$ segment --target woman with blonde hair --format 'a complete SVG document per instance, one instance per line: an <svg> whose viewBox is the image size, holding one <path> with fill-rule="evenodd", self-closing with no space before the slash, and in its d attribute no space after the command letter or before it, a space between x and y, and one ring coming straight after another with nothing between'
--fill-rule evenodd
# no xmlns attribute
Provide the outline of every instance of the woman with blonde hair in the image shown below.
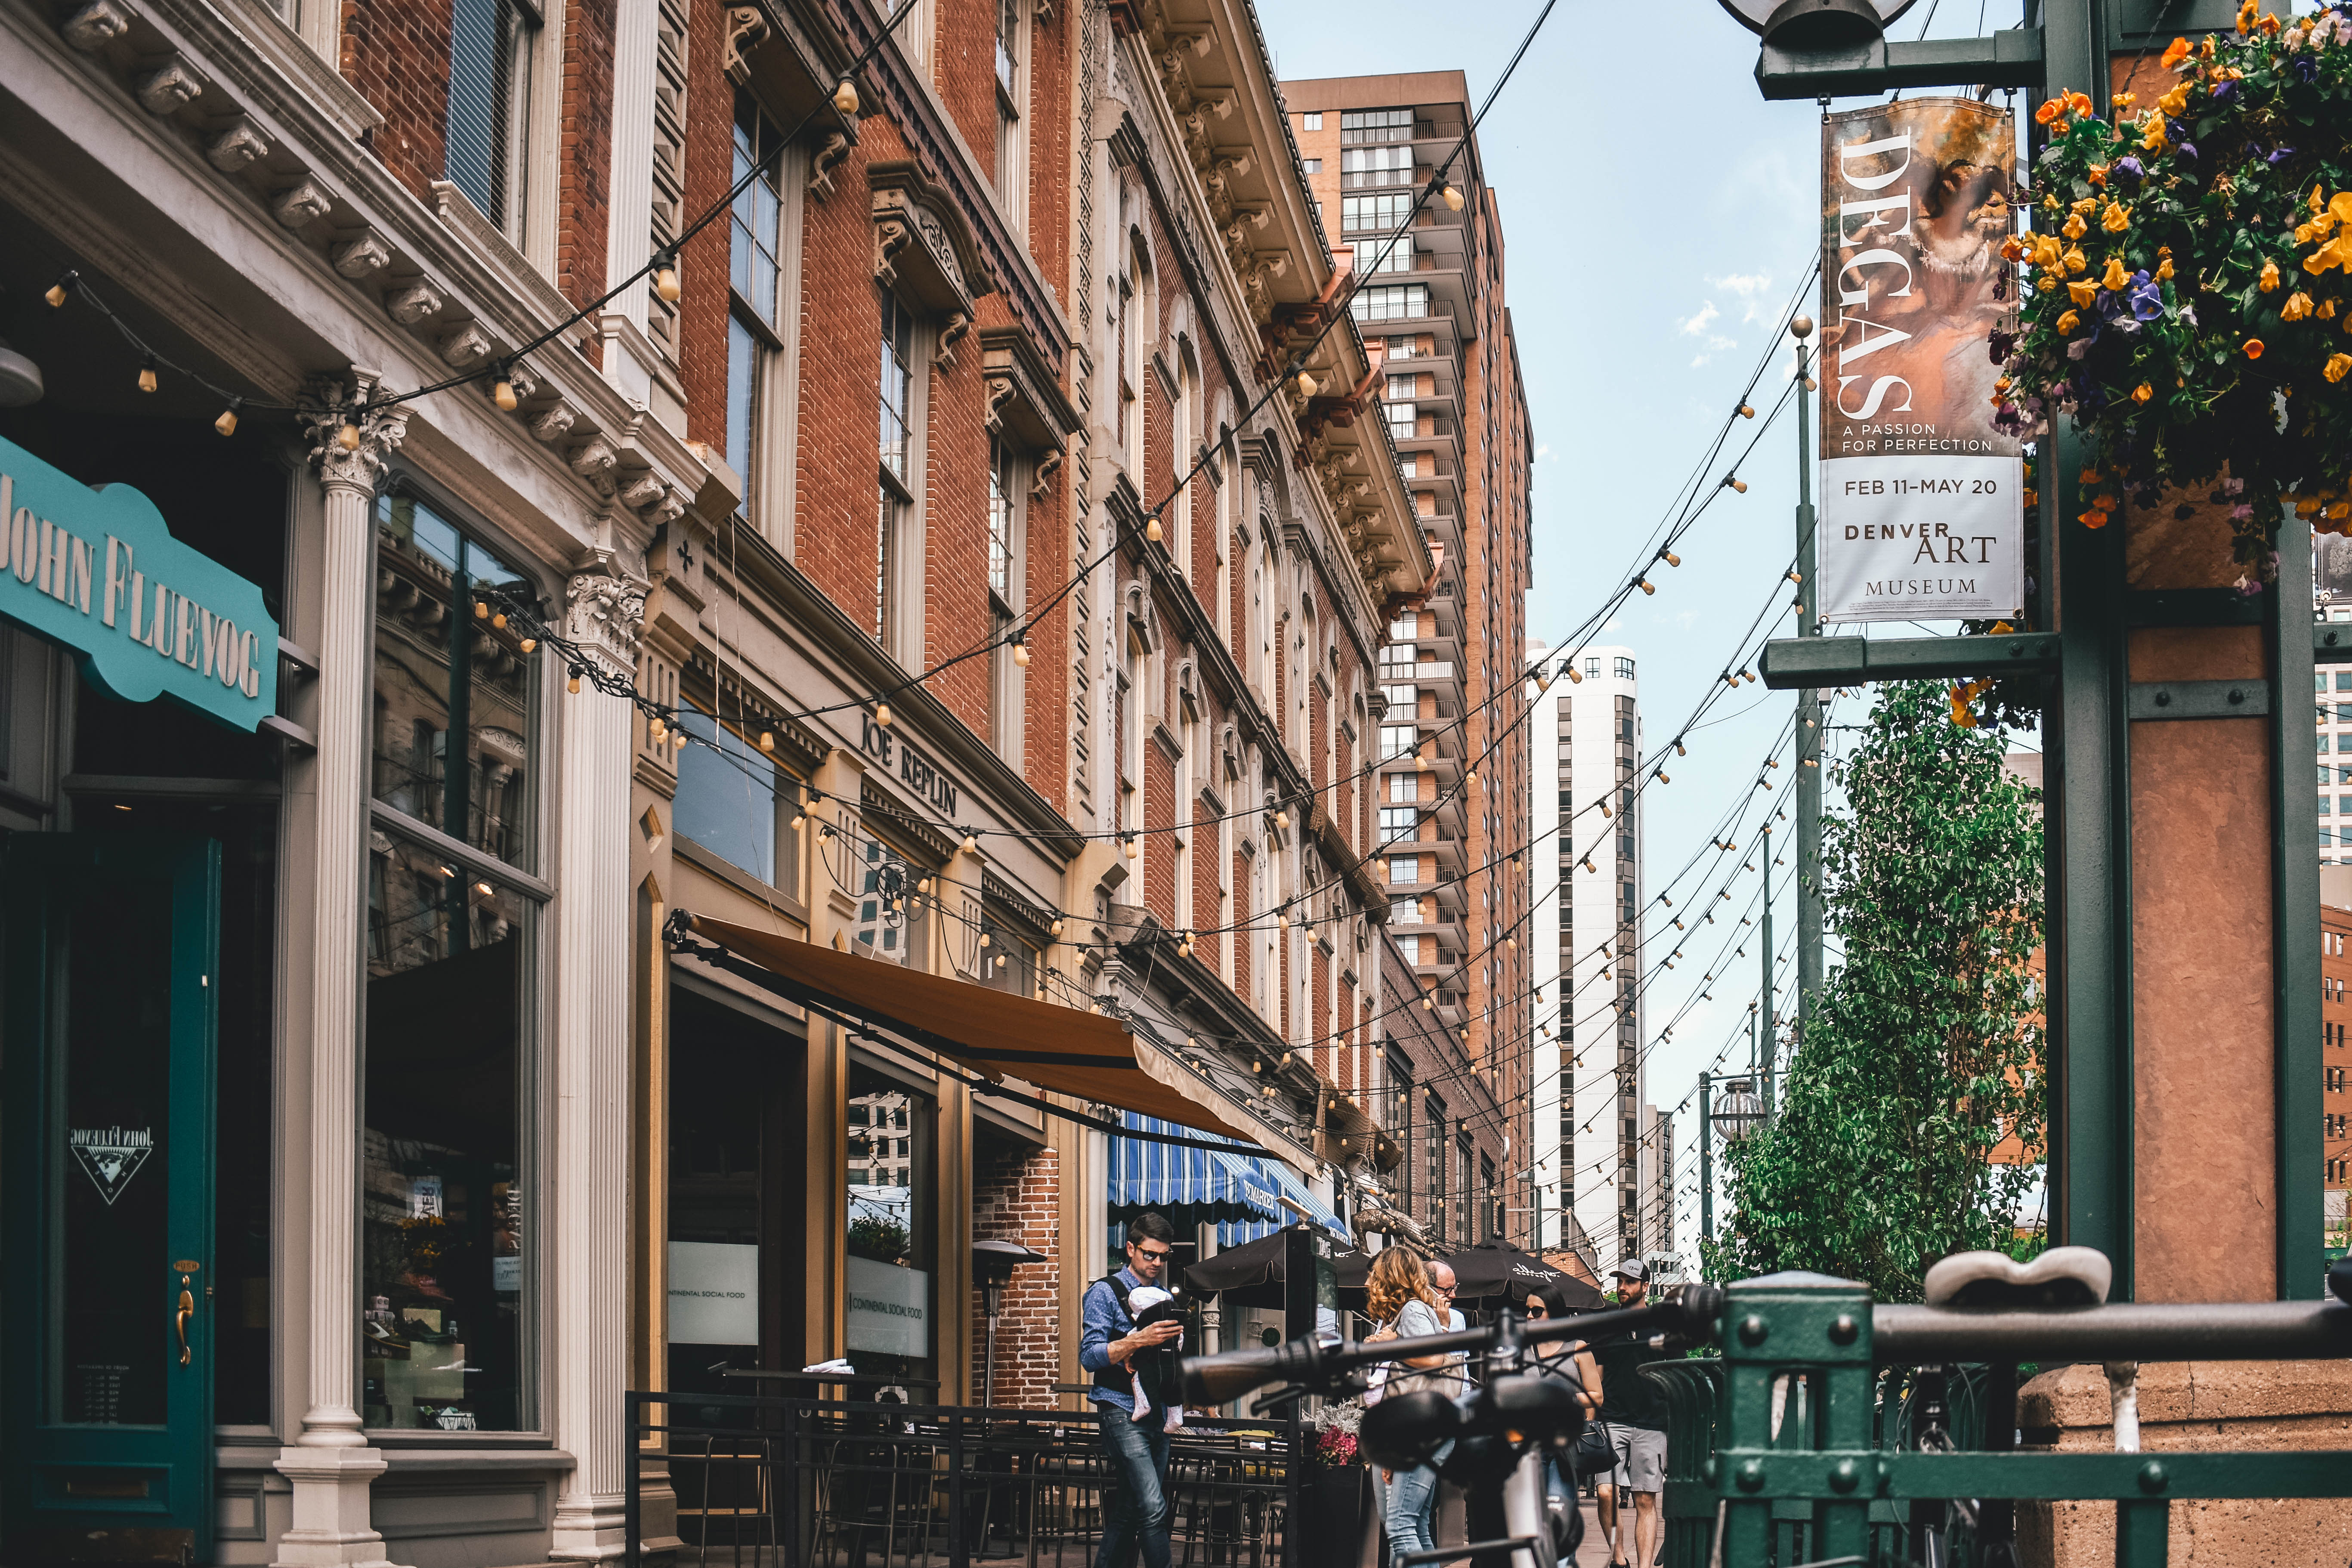
<svg viewBox="0 0 2352 1568"><path fill-rule="evenodd" d="M1391 1246L1376 1255L1368 1279L1369 1314L1379 1327L1373 1339L1409 1338L1443 1332L1446 1326L1423 1259L1407 1247ZM1432 1528L1436 1497L1437 1470L1454 1448L1451 1439L1435 1451L1429 1465L1381 1474L1385 1485L1383 1517L1388 1531L1391 1563L1405 1554L1433 1549ZM1383 1395L1409 1378L1416 1385L1432 1386L1422 1374L1449 1366L1456 1358L1442 1354L1423 1358L1400 1358L1383 1366Z"/></svg>

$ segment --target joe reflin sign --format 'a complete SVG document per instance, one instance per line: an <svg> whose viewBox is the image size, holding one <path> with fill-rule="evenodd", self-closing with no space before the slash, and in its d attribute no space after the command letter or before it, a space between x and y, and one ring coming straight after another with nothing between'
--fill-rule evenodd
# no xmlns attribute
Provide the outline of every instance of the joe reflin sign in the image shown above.
<svg viewBox="0 0 2352 1568"><path fill-rule="evenodd" d="M2018 439L1993 427L1991 331L2016 327L2014 271L1999 251L2012 228L2013 122L2008 114L1969 100L1928 99L1880 105L1831 116L1823 121L1823 313L1818 605L1824 623L2015 615L2023 600L2021 451Z"/></svg>
<svg viewBox="0 0 2352 1568"><path fill-rule="evenodd" d="M155 504L136 489L119 484L91 489L5 439L0 439L0 615L74 650L88 679L110 695L132 702L165 697L248 732L276 710L278 629L257 586L173 537Z"/></svg>

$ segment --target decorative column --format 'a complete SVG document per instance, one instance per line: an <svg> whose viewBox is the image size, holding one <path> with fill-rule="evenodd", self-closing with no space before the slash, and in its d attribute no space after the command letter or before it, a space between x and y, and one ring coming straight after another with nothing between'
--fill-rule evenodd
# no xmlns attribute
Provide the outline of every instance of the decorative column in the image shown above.
<svg viewBox="0 0 2352 1568"><path fill-rule="evenodd" d="M551 1288L542 1293L553 1350L552 1426L557 1445L575 1458L557 1504L550 1555L560 1560L597 1561L622 1556L627 1452L622 1427L628 1364L627 1161L629 1131L632 705L595 689L595 672L633 680L646 598L640 584L600 568L573 576L568 583L565 635L591 663L575 693L558 699L558 789L553 1008L553 1073L558 1093L552 1167Z"/></svg>
<svg viewBox="0 0 2352 1568"><path fill-rule="evenodd" d="M372 1528L369 1487L386 1464L362 1436L355 1402L360 1317L356 1292L360 1092L357 1080L373 656L374 548L373 513L377 481L405 433L409 411L398 405L348 413L376 388L375 374L357 371L353 384L331 383L316 389L307 417L311 453L324 494L318 644L317 752L306 769L315 808L308 1103L295 1113L308 1120L308 1386L301 1430L275 1465L291 1482L291 1525L278 1542L276 1568L385 1567L382 1537Z"/></svg>
<svg viewBox="0 0 2352 1568"><path fill-rule="evenodd" d="M649 261L652 245L656 105L660 0L616 0L609 123L612 138L605 287L636 272ZM646 291L643 285L624 290L607 305L598 322L604 341L604 375L629 399L652 405L654 352L648 331Z"/></svg>

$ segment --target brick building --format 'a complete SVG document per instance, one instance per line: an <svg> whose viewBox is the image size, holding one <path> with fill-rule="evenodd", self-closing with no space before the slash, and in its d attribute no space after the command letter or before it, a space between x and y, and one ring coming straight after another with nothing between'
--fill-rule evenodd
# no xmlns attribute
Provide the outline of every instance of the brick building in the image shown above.
<svg viewBox="0 0 2352 1568"><path fill-rule="evenodd" d="M1105 1268L1111 1108L1250 1136L1325 1205L1385 1179L1400 1152L1378 1126L1384 891L1370 868L1381 639L1436 574L1376 399L1378 353L1339 307L1349 259L1326 245L1255 16L1234 0L915 0L893 37L865 2L85 0L6 8L0 277L13 351L0 466L13 498L51 510L53 573L126 482L154 501L175 542L272 617L249 710L194 693L139 708L74 673L111 647L119 583L84 628L0 603L0 795L12 972L69 976L101 943L143 953L101 997L184 1019L140 1062L10 1048L7 1104L58 1104L0 1175L9 1257L48 1258L0 1384L68 1366L75 1463L144 1466L142 1526L108 1538L152 1559L452 1568L618 1554L628 1468L623 1392L714 1393L845 1354L868 1381L955 1403L976 1394L982 1329L971 1241L1025 1244L999 1327L998 1399L1045 1406L1076 1373L1076 1285ZM9 1397L0 1452L0 1556L52 1558L122 1512L38 1468L61 1450L38 1402ZM97 891L169 885L152 923L74 924ZM1099 1085L1047 1049L1089 1022L1133 1069ZM1038 1050L986 1058L974 1032L1018 1016ZM185 1290L188 1361L163 1360L154 1326ZM220 647L220 618L181 597L180 643ZM657 1552L675 1517L653 1470L640 1534Z"/></svg>
<svg viewBox="0 0 2352 1568"><path fill-rule="evenodd" d="M2324 1200L2329 1248L2352 1247L2352 1237L2347 1237L2346 1194L2352 1186L2352 1048L2347 1046L2347 1029L2352 1026L2352 1005L2347 1005L2347 984L2352 979L2352 868L2341 868L2323 867L2321 889L2323 1113Z"/></svg>
<svg viewBox="0 0 2352 1568"><path fill-rule="evenodd" d="M1381 676L1391 702L1379 760L1385 889L1422 987L1461 1037L1509 1117L1514 1160L1503 1162L1513 1238L1529 1244L1537 1185L1556 1180L1533 1156L1537 1085L1549 1079L1531 981L1528 757L1517 733L1531 565L1533 437L1509 310L1501 207L1474 137L1449 170L1458 200L1415 201L1465 134L1473 110L1462 72L1438 71L1285 82L1284 92L1324 226L1368 276L1350 307L1377 357L1381 418L1393 437L1414 513L1439 570L1430 596L1393 617Z"/></svg>

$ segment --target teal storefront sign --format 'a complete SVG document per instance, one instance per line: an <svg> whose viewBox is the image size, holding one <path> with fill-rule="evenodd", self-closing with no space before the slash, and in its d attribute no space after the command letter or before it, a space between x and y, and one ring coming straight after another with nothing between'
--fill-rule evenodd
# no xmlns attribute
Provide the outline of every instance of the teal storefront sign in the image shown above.
<svg viewBox="0 0 2352 1568"><path fill-rule="evenodd" d="M249 732L276 711L278 629L257 586L173 537L159 510L146 495L124 484L89 487L4 438L0 440L0 615L78 652L85 678L113 697L138 703L163 697Z"/></svg>

